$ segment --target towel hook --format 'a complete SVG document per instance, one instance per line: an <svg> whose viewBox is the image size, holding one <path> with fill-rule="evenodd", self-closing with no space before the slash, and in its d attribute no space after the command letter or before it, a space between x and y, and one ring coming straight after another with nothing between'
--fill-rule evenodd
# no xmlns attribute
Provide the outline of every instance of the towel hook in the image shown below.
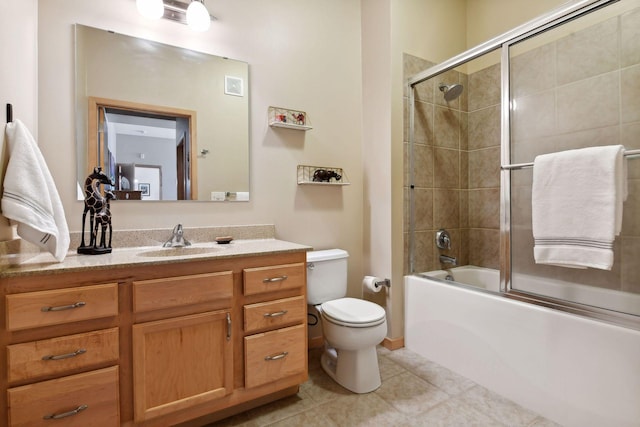
<svg viewBox="0 0 640 427"><path fill-rule="evenodd" d="M9 123L13 122L13 109L12 104L8 103L6 105L6 122Z"/></svg>

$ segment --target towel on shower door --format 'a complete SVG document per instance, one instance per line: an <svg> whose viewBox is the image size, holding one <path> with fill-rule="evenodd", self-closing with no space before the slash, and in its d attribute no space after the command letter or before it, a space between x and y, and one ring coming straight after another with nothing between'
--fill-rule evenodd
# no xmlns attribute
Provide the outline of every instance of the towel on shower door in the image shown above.
<svg viewBox="0 0 640 427"><path fill-rule="evenodd" d="M616 145L572 150L538 156L534 161L532 195L532 224L535 243L534 252L535 261L539 264L549 264L575 268L594 268L610 270L613 264L613 242L621 230L623 203L627 195L626 164L623 145Z"/></svg>
<svg viewBox="0 0 640 427"><path fill-rule="evenodd" d="M60 262L65 258L70 242L70 238L63 207L54 182L36 142L26 126L18 119L6 125L6 133L9 150L9 159L3 185L4 189L1 201L3 215L18 223L17 232L20 237L50 252Z"/></svg>

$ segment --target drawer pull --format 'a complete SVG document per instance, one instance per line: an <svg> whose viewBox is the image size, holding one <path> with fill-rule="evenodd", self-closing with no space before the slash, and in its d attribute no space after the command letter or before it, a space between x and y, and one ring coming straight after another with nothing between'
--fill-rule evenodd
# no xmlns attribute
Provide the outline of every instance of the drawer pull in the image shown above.
<svg viewBox="0 0 640 427"><path fill-rule="evenodd" d="M263 279L263 283L267 283L280 282L285 280L289 277L285 275L277 277Z"/></svg>
<svg viewBox="0 0 640 427"><path fill-rule="evenodd" d="M288 310L284 310L280 311L271 313L265 313L264 316L266 318L272 318L282 316L288 313Z"/></svg>
<svg viewBox="0 0 640 427"><path fill-rule="evenodd" d="M55 420L65 418L71 416L76 415L85 410L88 409L88 405L84 404L79 406L75 409L70 411L59 414L50 414L43 416L43 419L50 420L48 419Z"/></svg>
<svg viewBox="0 0 640 427"><path fill-rule="evenodd" d="M87 303L81 301L73 304L61 306L52 307L50 306L46 307L42 307L41 310L43 312L49 312L60 311L78 308L85 306L86 304Z"/></svg>
<svg viewBox="0 0 640 427"><path fill-rule="evenodd" d="M231 338L232 328L231 318L230 313L226 313L227 329L227 333L226 338L228 342Z"/></svg>
<svg viewBox="0 0 640 427"><path fill-rule="evenodd" d="M71 353L64 354L58 355L47 355L42 357L42 360L58 360L65 359L77 356L85 353L88 351L85 349L81 348Z"/></svg>
<svg viewBox="0 0 640 427"><path fill-rule="evenodd" d="M266 361L273 361L285 358L288 354L286 351L279 354L271 356L267 356L263 359Z"/></svg>

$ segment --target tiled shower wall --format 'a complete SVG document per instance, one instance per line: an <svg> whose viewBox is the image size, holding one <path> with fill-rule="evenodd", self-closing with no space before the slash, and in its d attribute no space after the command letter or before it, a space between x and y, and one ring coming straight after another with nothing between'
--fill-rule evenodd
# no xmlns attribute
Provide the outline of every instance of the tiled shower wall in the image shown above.
<svg viewBox="0 0 640 427"><path fill-rule="evenodd" d="M499 269L500 70L497 64L467 76L457 71L450 71L416 86L415 137L415 215L416 227L415 272L442 268L437 257L441 254L456 256L460 265L471 264ZM539 47L522 50L512 61L512 91L517 103L512 129L512 163L530 162L539 154L595 145L623 144L628 149L640 149L640 8L580 30ZM629 161L629 196L624 205L623 230L615 245L615 263L611 272L592 270L579 271L557 267L535 265L533 258L533 240L531 230L531 169L513 172L512 193L513 271L568 280L584 284L640 293L640 159ZM405 92L405 272L409 272L408 255L409 206L408 201L408 94ZM447 105L438 87L440 82L450 84L460 82L466 87L461 97ZM405 78L436 64L410 55L404 55ZM451 251L440 251L435 245L435 231L445 227L452 235Z"/></svg>
<svg viewBox="0 0 640 427"><path fill-rule="evenodd" d="M414 125L415 247L415 271L427 271L441 268L438 255L443 254L456 257L459 265L470 264L494 268L499 268L500 107L500 86L499 63L469 76L456 70L449 71L416 86ZM408 245L409 215L408 202L409 198L408 93L405 93L405 245L405 272L409 272ZM404 72L406 78L430 67L434 63L409 55L404 55ZM462 96L447 103L439 87L442 82L448 85L458 83L464 86ZM443 227L451 234L452 246L450 250L438 249L435 244L435 233Z"/></svg>
<svg viewBox="0 0 640 427"><path fill-rule="evenodd" d="M529 49L526 42L511 63L512 88L517 107L514 111L512 125L512 159L514 163L531 162L536 155L591 146L622 144L628 149L640 149L640 8L606 19L585 29L577 28L571 35L561 37L542 46ZM536 265L532 256L533 240L531 226L531 169L512 172L512 214L513 272L565 280L598 287L640 293L640 180L640 159L628 160L628 198L624 204L622 233L614 242L614 264L611 271L591 269L581 271L552 266ZM536 42L535 38L530 40L531 45Z"/></svg>

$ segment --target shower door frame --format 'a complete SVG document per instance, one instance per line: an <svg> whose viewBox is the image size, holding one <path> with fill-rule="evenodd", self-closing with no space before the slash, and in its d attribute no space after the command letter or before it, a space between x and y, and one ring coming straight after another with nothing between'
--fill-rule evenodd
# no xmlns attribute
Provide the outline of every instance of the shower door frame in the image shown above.
<svg viewBox="0 0 640 427"><path fill-rule="evenodd" d="M563 6L485 42L456 56L407 78L406 85L408 90L409 152L409 274L415 274L415 213L414 178L415 166L414 162L415 86L425 81L491 52L501 49L501 131L500 144L501 148L500 207L500 291L503 296L601 320L640 330L640 322L637 316L538 295L534 295L512 289L511 280L511 168L503 166L511 164L510 103L510 62L509 47L518 42L614 3L621 0L581 0Z"/></svg>

